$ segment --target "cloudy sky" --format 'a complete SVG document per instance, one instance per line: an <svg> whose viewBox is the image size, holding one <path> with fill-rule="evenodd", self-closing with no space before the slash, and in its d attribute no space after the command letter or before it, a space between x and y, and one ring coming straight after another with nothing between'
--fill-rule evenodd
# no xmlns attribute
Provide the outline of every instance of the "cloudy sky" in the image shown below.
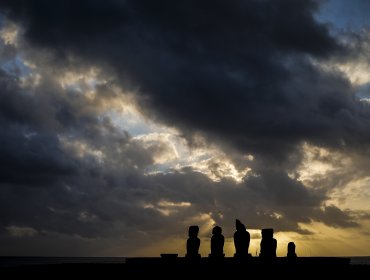
<svg viewBox="0 0 370 280"><path fill-rule="evenodd" d="M156 0L79 0L1 0L0 8L0 255L89 256L158 256L163 252L184 254L188 225L200 225L201 255L206 256L210 250L211 229L215 225L221 226L226 239L225 250L227 257L234 254L232 239L235 218L241 219L251 234L250 254L259 252L260 228L273 227L278 241L278 256L285 256L288 241L296 242L298 256L370 255L370 17L370 2L365 0L249 0L203 0Z"/></svg>

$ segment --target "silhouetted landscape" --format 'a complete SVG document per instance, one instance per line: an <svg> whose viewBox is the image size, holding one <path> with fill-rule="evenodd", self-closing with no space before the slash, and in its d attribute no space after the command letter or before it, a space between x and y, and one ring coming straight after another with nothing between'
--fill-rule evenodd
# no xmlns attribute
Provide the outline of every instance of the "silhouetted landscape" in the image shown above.
<svg viewBox="0 0 370 280"><path fill-rule="evenodd" d="M127 258L125 263L94 263L94 259L87 263L68 263L68 259L65 263L55 264L21 265L9 267L0 267L0 275L6 277L36 277L37 279L66 278L73 276L90 277L119 277L123 279L126 277L142 277L174 279L197 279L197 277L210 277L213 279L230 279L230 277L264 277L271 276L275 278L282 277L285 279L305 279L310 278L315 279L322 276L331 278L336 277L358 277L369 275L370 271L370 265L349 265L349 258L317 257L299 257L293 261L285 257L278 257L271 261L267 261L258 257L253 257L245 259L239 259L232 257L226 257L222 259L205 258L200 258L195 262L183 257L177 257L176 254L165 254L161 257L141 258Z"/></svg>
<svg viewBox="0 0 370 280"><path fill-rule="evenodd" d="M370 265L351 265L349 257L298 257L295 251L295 242L288 242L287 255L283 257L276 257L277 240L273 236L273 228L261 229L260 255L254 258L248 251L250 240L250 235L241 221L236 218L235 225L236 229L234 236L235 253L233 257L226 257L223 252L224 240L221 227L215 226L212 231L211 246L211 252L208 257L200 257L199 248L201 241L198 237L199 227L195 225L190 226L188 230L188 238L186 244L186 253L185 257L179 257L177 253L163 253L158 257L138 257L126 258L124 263L77 263L70 263L27 265L21 264L1 268L1 272L13 277L19 276L48 277L55 274L59 277L67 277L71 275L89 276L94 277L119 275L121 277L142 277L174 279L197 279L197 277L205 277L209 279L220 279L232 277L266 277L271 275L279 279L297 279L309 277L315 278L319 275L327 275L331 277L358 277L370 273Z"/></svg>

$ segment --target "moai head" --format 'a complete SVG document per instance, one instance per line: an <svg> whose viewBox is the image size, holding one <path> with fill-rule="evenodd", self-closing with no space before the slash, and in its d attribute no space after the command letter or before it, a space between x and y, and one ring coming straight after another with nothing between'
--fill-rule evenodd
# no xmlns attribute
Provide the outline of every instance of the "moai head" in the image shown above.
<svg viewBox="0 0 370 280"><path fill-rule="evenodd" d="M239 231L245 231L246 229L244 225L244 224L241 223L240 220L236 219L236 230Z"/></svg>
<svg viewBox="0 0 370 280"><path fill-rule="evenodd" d="M222 231L222 228L218 226L215 226L212 231L212 234L215 235L221 235Z"/></svg>
<svg viewBox="0 0 370 280"><path fill-rule="evenodd" d="M198 226L193 226L195 225L191 226L190 225L188 233L189 237L196 237L198 236L199 228Z"/></svg>
<svg viewBox="0 0 370 280"><path fill-rule="evenodd" d="M262 238L265 239L272 239L273 237L274 230L271 228L264 228L266 229L262 229L261 234L262 232Z"/></svg>

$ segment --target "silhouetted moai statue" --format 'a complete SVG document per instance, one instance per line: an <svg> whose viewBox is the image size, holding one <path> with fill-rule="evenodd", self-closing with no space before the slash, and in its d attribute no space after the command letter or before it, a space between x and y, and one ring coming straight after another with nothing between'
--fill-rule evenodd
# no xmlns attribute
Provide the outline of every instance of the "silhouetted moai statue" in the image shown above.
<svg viewBox="0 0 370 280"><path fill-rule="evenodd" d="M274 232L272 228L267 228L269 229L262 229L262 239L260 245L260 252L259 256L261 257L268 258L275 258L276 256L277 243L276 239L273 238L273 232Z"/></svg>
<svg viewBox="0 0 370 280"><path fill-rule="evenodd" d="M236 220L236 231L234 234L234 243L236 252L234 256L237 257L248 257L248 253L250 241L250 235L248 231L246 231L246 227L237 219Z"/></svg>
<svg viewBox="0 0 370 280"><path fill-rule="evenodd" d="M189 258L200 258L200 254L198 253L200 245L200 239L196 236L198 236L199 228L198 226L190 226L188 231L188 235L189 237L187 240L187 247L186 245L187 250L186 257Z"/></svg>
<svg viewBox="0 0 370 280"><path fill-rule="evenodd" d="M209 256L211 257L220 258L224 257L223 249L224 245L224 237L222 234L222 228L218 226L215 226L212 231L213 237L212 235L211 242L211 253Z"/></svg>
<svg viewBox="0 0 370 280"><path fill-rule="evenodd" d="M287 252L287 257L290 258L296 258L297 256L295 250L296 247L294 242L290 242L288 243Z"/></svg>

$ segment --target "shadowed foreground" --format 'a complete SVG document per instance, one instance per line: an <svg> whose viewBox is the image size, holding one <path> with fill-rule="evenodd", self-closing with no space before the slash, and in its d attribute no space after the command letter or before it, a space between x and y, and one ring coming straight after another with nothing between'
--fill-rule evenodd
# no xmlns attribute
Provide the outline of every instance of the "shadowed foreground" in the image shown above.
<svg viewBox="0 0 370 280"><path fill-rule="evenodd" d="M25 266L1 268L1 275L9 277L16 277L18 276L44 278L64 278L78 276L98 277L117 276L123 279L127 277L149 277L152 279L162 278L169 279L196 279L199 277L208 277L205 279L230 279L237 276L252 277L274 276L274 278L285 277L282 279L296 279L317 278L321 276L331 277L353 277L365 275L369 275L370 270L370 266L364 265L349 265L349 258L311 258L298 258L292 261L286 258L278 258L268 261L257 258L252 258L241 260L233 258L226 258L213 260L209 258L204 258L194 261L190 261L184 258L128 258L126 264L65 264Z"/></svg>

